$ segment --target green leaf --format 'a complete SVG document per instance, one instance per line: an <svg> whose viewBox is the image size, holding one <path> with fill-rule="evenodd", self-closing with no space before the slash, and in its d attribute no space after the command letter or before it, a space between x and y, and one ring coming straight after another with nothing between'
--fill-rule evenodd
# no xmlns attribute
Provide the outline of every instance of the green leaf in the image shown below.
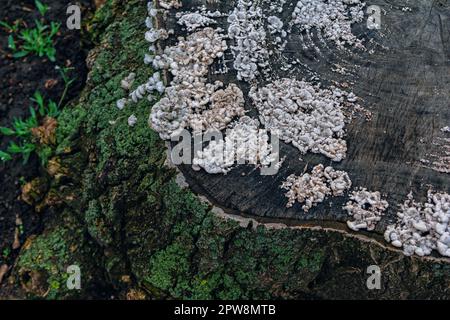
<svg viewBox="0 0 450 320"><path fill-rule="evenodd" d="M4 162L12 160L12 158L10 154L6 152L2 151L0 151L0 160Z"/></svg>
<svg viewBox="0 0 450 320"><path fill-rule="evenodd" d="M36 145L35 145L31 143L25 143L25 144L22 148L23 151L29 153L34 151L35 149L36 151Z"/></svg>
<svg viewBox="0 0 450 320"><path fill-rule="evenodd" d="M20 119L14 119L13 124L14 128L17 133L18 134L25 129L26 129L26 126L24 122Z"/></svg>
<svg viewBox="0 0 450 320"><path fill-rule="evenodd" d="M38 0L35 0L35 3L36 7L41 15L41 16L45 16L46 12L48 11L49 7Z"/></svg>
<svg viewBox="0 0 450 320"><path fill-rule="evenodd" d="M39 107L38 111L41 116L44 116L45 114L45 112L44 99L39 91L36 91L31 99L33 102L37 103Z"/></svg>
<svg viewBox="0 0 450 320"><path fill-rule="evenodd" d="M31 129L37 126L37 119L32 118L28 118L25 122L21 119L14 119L13 124L13 126L15 130L15 135L19 137L29 137L31 134L30 129Z"/></svg>
<svg viewBox="0 0 450 320"><path fill-rule="evenodd" d="M15 131L9 128L5 127L0 127L0 133L6 136L11 136L15 135Z"/></svg>
<svg viewBox="0 0 450 320"><path fill-rule="evenodd" d="M47 114L49 117L56 118L59 114L58 106L57 105L54 101L50 100L48 104L48 107Z"/></svg>
<svg viewBox="0 0 450 320"><path fill-rule="evenodd" d="M3 21L0 21L0 26L1 26L9 31L13 31L14 29L14 27Z"/></svg>
<svg viewBox="0 0 450 320"><path fill-rule="evenodd" d="M59 31L61 24L59 23L51 22L51 29L50 38L57 34Z"/></svg>
<svg viewBox="0 0 450 320"><path fill-rule="evenodd" d="M53 48L47 50L47 56L51 62L55 62L56 60L56 50Z"/></svg>
<svg viewBox="0 0 450 320"><path fill-rule="evenodd" d="M36 28L31 30L33 31L32 32L36 34L43 34L41 33L49 28L49 26L47 25L45 25L38 20L34 20L36 25Z"/></svg>
<svg viewBox="0 0 450 320"><path fill-rule="evenodd" d="M37 119L36 112L33 107L30 106L29 108L31 116L31 119Z"/></svg>
<svg viewBox="0 0 450 320"><path fill-rule="evenodd" d="M19 36L19 38L25 41L31 42L32 40L31 35L31 31L28 29L24 29L26 30L22 30Z"/></svg>
<svg viewBox="0 0 450 320"><path fill-rule="evenodd" d="M53 151L50 147L46 146L37 152L39 158L42 166L46 166L48 163L49 158L52 156L53 152Z"/></svg>
<svg viewBox="0 0 450 320"><path fill-rule="evenodd" d="M6 29L11 29L11 26L7 23L3 21L0 21L0 26L4 27Z"/></svg>
<svg viewBox="0 0 450 320"><path fill-rule="evenodd" d="M22 153L23 151L21 147L14 142L10 142L10 145L8 147L7 152L15 154Z"/></svg>
<svg viewBox="0 0 450 320"><path fill-rule="evenodd" d="M30 131L30 129L38 127L38 122L36 117L31 117L27 120L28 122L28 128Z"/></svg>
<svg viewBox="0 0 450 320"><path fill-rule="evenodd" d="M30 53L27 51L20 51L13 54L14 59L15 58L21 58L26 56Z"/></svg>
<svg viewBox="0 0 450 320"><path fill-rule="evenodd" d="M8 47L13 50L15 51L17 49L16 46L13 35L9 35L8 40Z"/></svg>
<svg viewBox="0 0 450 320"><path fill-rule="evenodd" d="M22 151L23 161L24 159L23 163L25 164L27 163L29 159L31 154L36 150L36 145L35 145L31 143L26 143L23 147L23 153ZM42 158L41 161L43 161Z"/></svg>
<svg viewBox="0 0 450 320"><path fill-rule="evenodd" d="M28 163L31 153L24 153L22 154L23 158L23 164L26 165Z"/></svg>

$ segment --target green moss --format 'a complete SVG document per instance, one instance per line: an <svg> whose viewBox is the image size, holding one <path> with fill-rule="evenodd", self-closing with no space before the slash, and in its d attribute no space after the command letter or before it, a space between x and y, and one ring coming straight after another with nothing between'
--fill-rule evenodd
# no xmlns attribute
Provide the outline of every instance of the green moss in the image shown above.
<svg viewBox="0 0 450 320"><path fill-rule="evenodd" d="M97 42L107 26L111 23L114 18L115 14L114 13L114 9L117 5L117 1L105 1L105 4L98 9L95 13L92 18L87 24L87 30L92 40Z"/></svg>
<svg viewBox="0 0 450 320"><path fill-rule="evenodd" d="M316 272L320 270L324 260L324 252L322 251L317 251L319 252L315 252L308 256L303 257L302 256L298 262L299 267L305 269L312 270L310 271Z"/></svg>
<svg viewBox="0 0 450 320"><path fill-rule="evenodd" d="M111 221L108 221L107 217L105 217L104 213L107 210L103 211L101 206L97 200L93 200L89 202L89 205L85 215L85 220L89 233L97 242L103 246L106 246L112 243L113 240L112 235L110 228Z"/></svg>
<svg viewBox="0 0 450 320"><path fill-rule="evenodd" d="M81 125L87 114L86 110L79 106L73 107L67 107L63 109L61 113L58 117L58 125L56 135L58 146L56 152L56 154L64 153L67 149L71 147L75 138L79 135Z"/></svg>
<svg viewBox="0 0 450 320"><path fill-rule="evenodd" d="M290 230L275 232L260 227L255 231L243 229L233 222L226 222L215 217L188 191L182 190L170 183L170 199L163 197L164 215L163 220L178 221L170 230L167 238L172 239L170 245L156 252L148 261L148 268L141 271L147 284L157 288L176 298L193 299L268 299L273 297L273 288L281 286L279 290L283 291L283 284L289 283L289 279L296 281L294 286L303 287L307 291L307 286L321 270L325 255L323 251L302 250L304 238L296 236L296 231Z"/></svg>
<svg viewBox="0 0 450 320"><path fill-rule="evenodd" d="M435 264L432 266L432 270L434 274L437 278L441 278L443 279L449 276L450 274L450 265L439 263L440 264Z"/></svg>
<svg viewBox="0 0 450 320"><path fill-rule="evenodd" d="M71 292L67 289L66 282L68 278L66 271L68 266L73 265L81 265L80 261L74 260L74 251L75 241L80 239L74 238L68 235L68 230L61 228L57 228L33 240L29 248L24 249L18 261L18 266L20 282L27 290L32 297L42 297L42 292L46 293L45 298L52 299L76 295L76 292ZM40 283L35 279L38 275L34 272L38 272L40 277L46 280ZM67 243L68 239L73 242Z"/></svg>
<svg viewBox="0 0 450 320"><path fill-rule="evenodd" d="M159 288L169 292L174 296L180 293L186 285L185 281L189 273L189 269L190 265L189 260L189 256L192 248L185 247L179 243L174 243L156 254L150 259L149 268L149 276L144 280Z"/></svg>

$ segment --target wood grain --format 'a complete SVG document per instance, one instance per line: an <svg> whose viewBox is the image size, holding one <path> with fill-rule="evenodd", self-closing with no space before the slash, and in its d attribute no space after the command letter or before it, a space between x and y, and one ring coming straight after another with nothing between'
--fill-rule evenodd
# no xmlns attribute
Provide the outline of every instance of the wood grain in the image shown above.
<svg viewBox="0 0 450 320"><path fill-rule="evenodd" d="M271 60L271 77L295 77L300 79L318 75L323 85L346 84L361 99L361 105L373 114L371 122L356 116L347 127L348 155L340 164L333 163L323 156L310 154L303 156L291 145L282 144L280 153L288 158L276 176L262 176L252 166L239 166L226 175L210 175L203 171L195 172L188 166L180 166L193 190L208 197L213 203L233 213L240 213L256 217L294 219L300 221L346 221L346 215L341 208L349 197L331 198L305 214L298 203L288 210L284 193L279 187L284 179L291 174L302 174L306 165L311 169L315 165L322 163L348 172L355 187L363 187L384 193L390 204L389 211L376 230L381 233L387 224L393 221L398 205L403 202L411 190L418 199L425 200L427 190L432 188L438 191L450 192L450 175L427 168L420 160L439 152L440 147L433 144L436 138L442 136L441 128L450 125L450 7L449 1L371 1L367 3L379 5L384 12L381 31L367 30L365 21L354 26L353 31L360 39L365 39L367 50L337 50L332 44L323 42L315 31L310 37L303 33L292 32L284 56ZM230 12L234 5L234 1L219 1L211 5L203 1L183 1L183 10L189 10L200 4L206 4L209 9ZM248 93L248 85L236 81L235 73L231 72L225 76L210 75L210 80L238 83L244 93ZM177 35L187 35L176 23L175 12L171 12L167 20L167 29L173 28ZM285 71L281 70L282 62L294 58L301 59L301 67ZM332 71L338 65L346 69L345 75ZM288 5L282 15L287 19L291 10ZM404 6L411 7L411 12L401 11ZM253 109L248 100L246 108ZM225 17L222 26L226 30ZM226 58L232 58L229 51ZM260 78L261 83L268 78Z"/></svg>

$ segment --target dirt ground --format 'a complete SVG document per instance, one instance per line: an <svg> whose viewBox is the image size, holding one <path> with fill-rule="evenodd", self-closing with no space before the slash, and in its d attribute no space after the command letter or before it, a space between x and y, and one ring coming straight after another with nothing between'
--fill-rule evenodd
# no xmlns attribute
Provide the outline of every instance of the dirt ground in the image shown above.
<svg viewBox="0 0 450 320"><path fill-rule="evenodd" d="M29 114L30 98L38 89L46 99L59 100L63 91L64 85L56 66L68 66L73 67L72 76L76 77L76 81L72 86L66 98L66 103L77 96L82 89L85 83L87 72L85 61L90 45L84 40L80 31L66 29L66 9L70 1L52 0L42 0L50 9L46 15L46 21L53 21L61 23L61 27L56 39L56 62L51 62L45 57L41 58L32 55L19 59L13 58L8 47L8 33L4 28L0 28L0 126L9 126L14 118L27 118ZM27 182L39 174L40 166L36 156L32 156L30 160L26 165L22 165L22 159L17 158L7 163L0 163L0 265L5 263L11 265L17 253L11 250L16 228L16 218L21 218L23 225L23 232L20 237L21 243L30 235L39 233L44 214L35 213L31 207L18 199L21 192L21 183ZM0 6L0 20L11 24L18 19L23 26L34 26L34 20L40 16L34 5L34 0L19 1L15 0L2 0ZM87 0L75 1L82 9L82 18L93 10L93 1ZM9 138L0 135L0 150L5 150L9 142Z"/></svg>

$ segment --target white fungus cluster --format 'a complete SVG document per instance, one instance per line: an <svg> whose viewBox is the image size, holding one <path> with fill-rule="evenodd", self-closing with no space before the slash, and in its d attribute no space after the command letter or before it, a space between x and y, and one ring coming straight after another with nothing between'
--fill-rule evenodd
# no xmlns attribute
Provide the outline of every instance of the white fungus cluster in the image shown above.
<svg viewBox="0 0 450 320"><path fill-rule="evenodd" d="M148 30L146 31L145 36L146 40L151 43L149 50L151 55L145 53L144 62L146 64L150 64L153 60L153 55L156 51L155 42L161 39L166 39L170 34L164 30L155 30L153 22L158 13L158 12L152 0L147 3L147 11L148 15L146 18L145 23ZM146 84L139 85L136 89L129 94L129 98L122 98L116 101L116 106L119 110L123 110L127 104L132 101L136 103L145 96L155 90L161 93L164 93L164 84L160 79L159 73L155 73L148 81ZM121 88L127 91L130 91L136 79L136 74L132 72L121 81ZM128 123L130 126L134 126L138 119L133 115L128 118ZM112 125L117 121L111 121Z"/></svg>
<svg viewBox="0 0 450 320"><path fill-rule="evenodd" d="M342 171L337 171L331 167L325 167L321 164L314 167L311 173L306 173L302 176L290 175L280 188L282 188L289 191L285 194L288 199L287 208L292 207L296 201L303 205L302 208L306 213L313 207L325 200L327 196L343 196L345 191L351 188L352 183L347 173Z"/></svg>
<svg viewBox="0 0 450 320"><path fill-rule="evenodd" d="M350 201L343 207L354 220L352 221L347 221L347 225L351 230L358 231L362 229L366 229L369 231L375 230L377 224L389 206L388 202L382 199L380 192L371 192L364 188L352 193L350 197Z"/></svg>
<svg viewBox="0 0 450 320"><path fill-rule="evenodd" d="M435 193L429 190L428 195L428 202L424 204L415 202L411 193L408 195L408 199L401 207L401 211L397 213L398 219L397 224L388 226L385 235L385 239L396 247L402 248L405 255L410 256L415 254L419 256L423 256L430 255L433 250L437 250L442 256L450 257L450 229L449 225L450 215L450 195L446 193Z"/></svg>
<svg viewBox="0 0 450 320"><path fill-rule="evenodd" d="M167 140L180 134L183 129L190 127L195 131L211 129L222 130L235 117L244 115L244 101L242 92L236 85L232 84L222 90L223 85L220 81L213 84L207 82L209 67L216 58L222 57L227 47L226 42L217 30L210 28L205 28L190 35L185 39L181 37L175 46L165 48L163 55L155 57L153 64L155 68L170 70L173 77L164 97L154 105L150 118L151 126L160 134L161 138Z"/></svg>
<svg viewBox="0 0 450 320"><path fill-rule="evenodd" d="M283 8L287 1L288 0L262 0L262 2L264 5L268 5L268 11L271 12L276 12L281 13L283 12Z"/></svg>
<svg viewBox="0 0 450 320"><path fill-rule="evenodd" d="M363 47L361 42L352 32L351 27L353 23L360 22L364 17L363 7L366 5L359 0L299 0L292 16L293 18L292 24L299 25L301 31L308 31L313 28L315 28L323 33L324 37L329 40L335 42L338 47L343 47L345 44L357 47Z"/></svg>
<svg viewBox="0 0 450 320"><path fill-rule="evenodd" d="M130 116L127 121L129 126L132 127L133 127L137 124L138 120L136 116L134 114Z"/></svg>
<svg viewBox="0 0 450 320"><path fill-rule="evenodd" d="M276 16L269 16L267 20L269 24L268 27L271 34L279 33L283 33L286 34L286 30L285 32L283 29L284 24L282 20Z"/></svg>
<svg viewBox="0 0 450 320"><path fill-rule="evenodd" d="M225 13L217 10L215 11L208 10L207 6L206 5L202 5L198 7L196 11L178 11L175 15L176 18L179 19L183 16L189 14L193 13L202 15L202 16L210 18L220 18L228 16L228 13Z"/></svg>
<svg viewBox="0 0 450 320"><path fill-rule="evenodd" d="M136 76L136 74L134 73L130 73L128 76L121 81L121 87L125 90L129 91L131 88L135 80Z"/></svg>
<svg viewBox="0 0 450 320"><path fill-rule="evenodd" d="M238 72L237 76L238 80L244 80L249 82L255 79L260 73L260 68L265 68L269 65L268 60L269 53L266 44L266 33L263 22L263 14L262 9L256 6L252 1L238 0L238 4L232 13L228 17L229 28L228 29L228 35L235 44L231 47L234 57L234 67Z"/></svg>
<svg viewBox="0 0 450 320"><path fill-rule="evenodd" d="M163 8L168 10L174 8L180 8L182 7L182 3L181 0L159 0L159 5Z"/></svg>
<svg viewBox="0 0 450 320"><path fill-rule="evenodd" d="M275 16L269 16L271 17L267 18L267 22L269 22L269 27L270 33L284 32L283 31L283 26L284 24L282 20L281 22L281 19Z"/></svg>
<svg viewBox="0 0 450 320"><path fill-rule="evenodd" d="M190 114L188 119L189 125L195 132L204 131L211 129L216 130L223 130L232 120L232 119L238 116L243 116L245 112L244 106L245 102L243 94L239 87L234 84L231 84L224 89L220 89L215 91L210 95L209 100L210 105L208 109L194 110L197 112Z"/></svg>
<svg viewBox="0 0 450 320"><path fill-rule="evenodd" d="M194 158L193 164L193 168L197 170L202 168L207 172L211 174L223 173L225 174L229 172L235 164L251 164L257 166L268 166L278 159L278 154L274 153L272 146L269 142L269 137L266 130L260 130L258 121L247 116L244 116L239 119L229 131L228 129L225 139L212 140L207 147L197 153Z"/></svg>
<svg viewBox="0 0 450 320"><path fill-rule="evenodd" d="M161 78L161 76L159 72L155 72L149 79L145 84L138 86L138 88L130 94L130 96L133 101L133 102L137 102L141 99L148 94L150 94L156 91L161 94L165 92L165 87L164 83ZM149 95L149 99L153 98Z"/></svg>
<svg viewBox="0 0 450 320"><path fill-rule="evenodd" d="M201 14L201 13L194 12L192 13L186 13L181 15L178 19L177 23L186 27L186 30L190 32L196 30L197 28L204 27L216 24L217 22L214 20L208 17Z"/></svg>
<svg viewBox="0 0 450 320"><path fill-rule="evenodd" d="M146 32L145 37L146 41L153 43L157 42L159 40L164 40L168 38L169 34L167 30L163 29L151 29Z"/></svg>
<svg viewBox="0 0 450 320"><path fill-rule="evenodd" d="M120 99L116 102L116 105L119 110L123 110L125 108L126 104L128 101L128 99L124 98Z"/></svg>
<svg viewBox="0 0 450 320"><path fill-rule="evenodd" d="M322 154L337 162L341 161L346 157L347 145L343 138L345 134L345 117L342 109L344 102L354 101L354 96L345 93L338 89L325 90L306 82L293 79L281 79L258 89L254 87L250 90L250 95L259 111L261 121L268 130L279 130L281 139L287 143L292 143L303 155L309 151Z"/></svg>
<svg viewBox="0 0 450 320"><path fill-rule="evenodd" d="M287 40L285 40L288 34L283 28L284 24L282 20L276 16L269 16L267 19L268 25L268 29L270 33L270 34L274 36L274 42L277 46L277 50L281 52L285 49L285 47L287 44Z"/></svg>
<svg viewBox="0 0 450 320"><path fill-rule="evenodd" d="M145 54L144 61L145 64L153 63L154 55L156 51L155 43L159 40L168 38L169 32L163 29L156 29L155 30L153 20L157 17L158 11L150 0L147 6L148 14L146 21L147 30L145 34L145 39L151 44L149 47L149 54ZM135 103L147 96L149 100L153 99L152 93L156 91L162 94L165 90L165 86L159 73L154 73L152 77L150 77L146 83L140 85L133 91L129 95L129 99L121 99L117 102L117 106L121 111L130 99ZM136 78L136 73L132 73L121 81L121 86L126 90L130 90Z"/></svg>

